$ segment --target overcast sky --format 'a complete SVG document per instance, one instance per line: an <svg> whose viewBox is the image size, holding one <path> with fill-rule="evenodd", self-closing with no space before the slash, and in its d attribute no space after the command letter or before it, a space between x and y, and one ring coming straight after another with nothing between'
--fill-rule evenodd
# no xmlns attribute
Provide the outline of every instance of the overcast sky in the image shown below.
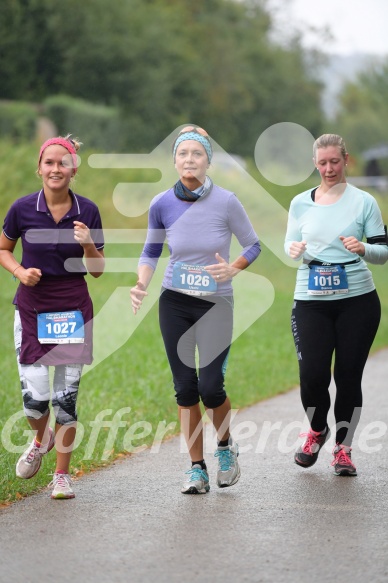
<svg viewBox="0 0 388 583"><path fill-rule="evenodd" d="M268 6L273 8L274 17L284 31L296 25L299 30L304 31L304 46L308 47L313 45L325 52L342 54L343 55L355 53L368 53L388 56L388 0L268 0ZM331 42L322 43L317 35L307 31L310 26L321 28L328 27L334 38Z"/></svg>

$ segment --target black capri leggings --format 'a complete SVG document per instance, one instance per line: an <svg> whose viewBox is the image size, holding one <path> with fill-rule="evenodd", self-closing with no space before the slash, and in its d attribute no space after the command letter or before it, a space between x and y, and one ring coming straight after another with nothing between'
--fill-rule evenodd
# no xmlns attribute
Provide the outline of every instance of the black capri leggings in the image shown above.
<svg viewBox="0 0 388 583"><path fill-rule="evenodd" d="M163 288L159 303L159 319L161 331L173 377L176 398L178 405L186 407L196 405L201 399L206 408L215 408L221 406L227 397L224 388L224 375L232 337L233 321L233 298L229 296L207 296L207 299L191 296ZM198 375L196 363L196 348L198 352Z"/></svg>
<svg viewBox="0 0 388 583"><path fill-rule="evenodd" d="M299 363L300 383L302 403L314 431L322 431L327 425L327 417L330 406L329 386L331 379L331 365L333 353L335 353L334 366L334 378L336 386L334 413L336 424L336 442L350 445L361 414L362 400L362 391L361 382L366 361L380 322L381 310L378 293L374 291L363 295L337 300L319 300L295 301L291 317L292 330Z"/></svg>

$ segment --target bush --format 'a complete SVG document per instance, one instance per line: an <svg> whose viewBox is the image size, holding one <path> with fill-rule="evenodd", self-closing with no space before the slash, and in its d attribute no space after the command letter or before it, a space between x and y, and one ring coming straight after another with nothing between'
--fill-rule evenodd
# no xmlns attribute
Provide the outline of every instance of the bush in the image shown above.
<svg viewBox="0 0 388 583"><path fill-rule="evenodd" d="M44 113L57 126L59 135L65 135L69 133L79 138L88 148L97 149L107 152L113 152L122 151L124 146L125 140L122 130L122 122L118 108L100 105L96 105L86 101L63 95L58 95L46 99L43 105L44 109Z"/></svg>
<svg viewBox="0 0 388 583"><path fill-rule="evenodd" d="M18 143L25 141L29 141L34 139L36 131L38 115L38 109L33 105L22 102L0 102L0 135L3 137L7 137Z"/></svg>

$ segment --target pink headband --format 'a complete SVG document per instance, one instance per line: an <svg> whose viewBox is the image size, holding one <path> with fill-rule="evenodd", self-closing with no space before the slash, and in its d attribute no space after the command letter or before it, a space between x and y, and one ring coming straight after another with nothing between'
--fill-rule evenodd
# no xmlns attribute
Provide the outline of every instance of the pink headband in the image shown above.
<svg viewBox="0 0 388 583"><path fill-rule="evenodd" d="M52 138L45 141L40 150L38 164L40 163L43 153L46 148L51 145L61 145L71 154L73 163L74 171L74 175L77 171L77 158L76 151L71 142L63 138Z"/></svg>

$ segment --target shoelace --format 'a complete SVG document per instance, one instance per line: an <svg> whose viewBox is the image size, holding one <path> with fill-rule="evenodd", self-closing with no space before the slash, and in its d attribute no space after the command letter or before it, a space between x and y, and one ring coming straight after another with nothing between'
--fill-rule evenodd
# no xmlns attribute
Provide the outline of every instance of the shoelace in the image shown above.
<svg viewBox="0 0 388 583"><path fill-rule="evenodd" d="M72 484L72 480L68 474L54 474L53 479L50 483L49 486L54 486L54 487L58 485L61 487L68 487Z"/></svg>
<svg viewBox="0 0 388 583"><path fill-rule="evenodd" d="M316 453L316 448L314 451L312 446L316 445L320 445L319 441L320 441L321 434L316 434L311 431L308 431L310 432L300 434L300 437L307 437L306 441L303 445L302 451L307 454L313 455L312 454Z"/></svg>
<svg viewBox="0 0 388 583"><path fill-rule="evenodd" d="M34 444L31 450L26 458L26 462L29 463L33 462L37 454L41 456L45 455L48 451L49 445L50 447L51 438L50 438L48 443L44 445L36 446L34 440Z"/></svg>
<svg viewBox="0 0 388 583"><path fill-rule="evenodd" d="M207 476L205 471L200 468L192 468L184 473L190 475L190 480L188 481L194 481L203 480L207 481Z"/></svg>
<svg viewBox="0 0 388 583"><path fill-rule="evenodd" d="M343 448L341 448L333 455L335 456L333 461L331 465L333 465L333 466L337 464L342 465L350 465L348 466L354 467L350 457L350 450L348 454Z"/></svg>
<svg viewBox="0 0 388 583"><path fill-rule="evenodd" d="M229 471L231 467L234 463L233 452L229 449L222 450L218 449L217 449L214 455L215 457L219 457L219 462L220 470L223 471Z"/></svg>
<svg viewBox="0 0 388 583"><path fill-rule="evenodd" d="M26 463L32 463L34 460L37 454L40 454L40 448L33 446L26 459Z"/></svg>

